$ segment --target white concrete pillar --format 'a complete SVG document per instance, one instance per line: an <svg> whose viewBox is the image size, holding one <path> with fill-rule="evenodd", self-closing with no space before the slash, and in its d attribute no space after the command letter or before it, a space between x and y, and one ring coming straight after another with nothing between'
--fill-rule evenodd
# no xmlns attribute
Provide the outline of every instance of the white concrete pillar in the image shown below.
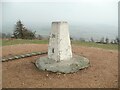
<svg viewBox="0 0 120 90"><path fill-rule="evenodd" d="M52 28L49 40L48 53L48 58L51 59L55 60L56 61L66 60L70 60L71 57L72 59L72 54L71 45L69 33L69 27L67 22L52 22Z"/></svg>

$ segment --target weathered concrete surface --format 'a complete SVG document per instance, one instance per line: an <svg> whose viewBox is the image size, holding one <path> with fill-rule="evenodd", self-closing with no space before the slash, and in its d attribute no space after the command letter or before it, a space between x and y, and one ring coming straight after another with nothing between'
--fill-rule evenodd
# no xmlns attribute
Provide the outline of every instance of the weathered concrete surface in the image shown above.
<svg viewBox="0 0 120 90"><path fill-rule="evenodd" d="M70 60L68 59L72 58L72 53L70 40L69 31L69 27L67 22L52 22L52 26L51 30L52 28L49 41L48 52L48 58L51 59L58 61L66 60Z"/></svg>
<svg viewBox="0 0 120 90"><path fill-rule="evenodd" d="M81 69L88 67L89 65L90 64L88 59L84 57L75 55L74 54L73 58L69 59L70 60L65 60L58 62L54 61L56 60L50 59L47 57L42 57L36 61L36 66L41 70L45 70L54 72L67 73L71 73L76 72Z"/></svg>
<svg viewBox="0 0 120 90"><path fill-rule="evenodd" d="M48 52L48 57L43 57L39 59L36 61L36 65L39 69L44 70L55 72L68 73L72 73L89 66L89 61L88 59L81 56L78 56L74 55L74 58L72 55L71 44L70 40L69 31L68 23L66 22L52 22L52 28L49 41Z"/></svg>

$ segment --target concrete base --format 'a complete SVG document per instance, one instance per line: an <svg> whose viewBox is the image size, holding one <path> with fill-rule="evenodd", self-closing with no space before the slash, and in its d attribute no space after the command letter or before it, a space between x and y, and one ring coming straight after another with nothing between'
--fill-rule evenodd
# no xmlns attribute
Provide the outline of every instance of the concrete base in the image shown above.
<svg viewBox="0 0 120 90"><path fill-rule="evenodd" d="M81 69L88 67L89 65L90 64L88 59L84 57L75 55L74 54L73 58L72 58L69 60L57 62L54 60L50 59L47 57L42 57L35 62L37 63L35 63L37 67L41 70L45 70L54 72L67 73L71 73L76 72Z"/></svg>

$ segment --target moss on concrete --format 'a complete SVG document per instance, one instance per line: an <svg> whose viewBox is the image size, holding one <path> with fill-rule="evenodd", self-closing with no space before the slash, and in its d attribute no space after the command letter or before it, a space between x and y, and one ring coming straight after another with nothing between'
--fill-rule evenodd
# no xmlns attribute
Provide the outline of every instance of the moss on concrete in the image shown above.
<svg viewBox="0 0 120 90"><path fill-rule="evenodd" d="M47 57L42 57L37 60L35 64L36 64L37 67L41 70L45 70L54 72L67 73L71 73L76 72L81 69L88 67L90 63L88 59L84 57L75 55L74 54L73 58L72 58L69 60L68 60L57 62L54 60L50 59Z"/></svg>

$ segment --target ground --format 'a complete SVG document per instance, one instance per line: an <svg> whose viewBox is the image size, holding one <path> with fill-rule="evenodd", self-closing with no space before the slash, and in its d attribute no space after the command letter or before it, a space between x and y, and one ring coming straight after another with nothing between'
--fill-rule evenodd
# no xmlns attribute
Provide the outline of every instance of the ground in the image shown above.
<svg viewBox="0 0 120 90"><path fill-rule="evenodd" d="M58 74L50 72L38 70L32 62L34 62L39 58L45 56L45 55L40 56L35 56L22 59L20 59L13 61L3 62L2 64L3 68L2 75L3 73L2 80L3 88L45 88L45 87L52 88L95 88L117 88L118 86L118 54L117 50L106 50L98 48L89 47L74 45L72 45L72 49L75 54L83 56L89 59L90 61L90 67L89 67L86 69L80 70L76 73L70 74ZM8 56L17 55L25 53L27 53L35 51L47 51L47 44L18 44L20 45L16 45L4 46L2 48L3 52L3 56Z"/></svg>

